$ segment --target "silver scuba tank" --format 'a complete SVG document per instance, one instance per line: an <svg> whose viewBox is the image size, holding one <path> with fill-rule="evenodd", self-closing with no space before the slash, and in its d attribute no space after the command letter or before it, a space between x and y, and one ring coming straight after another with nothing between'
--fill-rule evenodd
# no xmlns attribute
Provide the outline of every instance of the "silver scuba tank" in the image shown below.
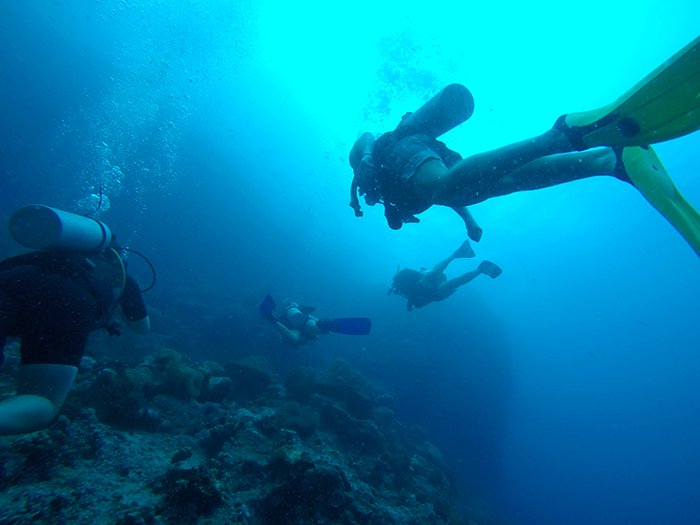
<svg viewBox="0 0 700 525"><path fill-rule="evenodd" d="M50 249L59 249L102 252L109 245L112 239L112 234L107 225L98 220L42 205L35 204L22 207L15 211L10 217L8 226L11 236L19 243L29 248Z"/></svg>

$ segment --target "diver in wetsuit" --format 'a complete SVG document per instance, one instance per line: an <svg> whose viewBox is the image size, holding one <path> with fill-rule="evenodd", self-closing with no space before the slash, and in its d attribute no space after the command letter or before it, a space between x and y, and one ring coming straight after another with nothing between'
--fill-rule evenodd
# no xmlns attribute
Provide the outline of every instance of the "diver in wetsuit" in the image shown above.
<svg viewBox="0 0 700 525"><path fill-rule="evenodd" d="M137 283L127 272L117 246L111 246L102 252L86 252L63 250L35 251L0 261L0 350L8 337L20 338L21 359L16 395L0 400L0 435L28 433L42 429L49 425L58 413L66 398L77 372L90 332L105 327L113 334L119 333L112 318L117 311L125 325L135 333L146 334L150 329L150 321Z"/></svg>
<svg viewBox="0 0 700 525"><path fill-rule="evenodd" d="M258 308L262 317L268 320L281 336L285 342L295 347L316 339L320 336L332 332L353 335L365 335L370 333L372 321L368 318L318 318L311 315L317 309L312 306L305 306L292 302L287 305L278 317L273 314L276 304L269 293Z"/></svg>
<svg viewBox="0 0 700 525"><path fill-rule="evenodd" d="M317 339L319 335L330 333L328 329L322 329L323 325L319 323L319 319L311 315L315 308L303 306L296 303L290 303L284 309L281 315L276 318L271 315L267 317L268 321L274 326L285 342L295 347L305 344L310 341Z"/></svg>

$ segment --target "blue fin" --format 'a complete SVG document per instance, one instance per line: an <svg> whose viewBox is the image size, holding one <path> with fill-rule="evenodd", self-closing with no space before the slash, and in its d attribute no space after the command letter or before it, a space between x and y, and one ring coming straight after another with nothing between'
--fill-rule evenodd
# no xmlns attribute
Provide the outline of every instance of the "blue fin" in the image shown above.
<svg viewBox="0 0 700 525"><path fill-rule="evenodd" d="M271 295L268 293L259 307L259 311L262 317L268 317L272 312L276 306L274 301Z"/></svg>
<svg viewBox="0 0 700 525"><path fill-rule="evenodd" d="M320 319L318 322L319 328L324 331L330 331L343 334L356 335L365 335L370 333L371 327L371 320L368 318L341 318L339 319Z"/></svg>

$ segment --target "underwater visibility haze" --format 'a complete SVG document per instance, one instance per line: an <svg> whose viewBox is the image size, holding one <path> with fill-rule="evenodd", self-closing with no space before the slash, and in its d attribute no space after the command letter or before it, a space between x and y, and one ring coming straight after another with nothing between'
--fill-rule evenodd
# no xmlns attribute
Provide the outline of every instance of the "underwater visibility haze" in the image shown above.
<svg viewBox="0 0 700 525"><path fill-rule="evenodd" d="M356 218L348 204L352 173L347 154L361 132L384 133L450 83L467 85L476 102L472 118L440 138L465 157L543 133L563 114L597 108L611 102L697 36L700 4L689 0L562 3L367 2L195 1L104 0L6 1L0 7L0 213L4 221L20 206L37 202L81 214L96 210L122 243L147 255L159 274L156 288L144 296L149 309L173 311L182 326L152 325L169 347L195 360L225 361L263 354L280 375L300 365L324 369L340 357L394 398L399 422L423 427L455 475L458 505L514 525L698 523L700 482L700 259L682 238L632 187L611 177L595 177L550 188L492 199L469 208L484 232L473 259L456 260L447 271L448 278L472 270L485 258L504 269L499 279L478 278L446 300L408 313L403 298L386 295L397 268L429 268L458 248L467 236L463 222L450 210L433 208L396 232L388 228L381 208L363 205L364 217ZM268 342L276 337L256 311L267 292L277 299L316 306L327 317L371 317L372 333L364 338L331 334L299 349ZM654 146L687 201L700 208L700 132ZM130 256L130 269L143 287L151 280L147 265ZM6 233L0 239L2 259L19 251Z"/></svg>

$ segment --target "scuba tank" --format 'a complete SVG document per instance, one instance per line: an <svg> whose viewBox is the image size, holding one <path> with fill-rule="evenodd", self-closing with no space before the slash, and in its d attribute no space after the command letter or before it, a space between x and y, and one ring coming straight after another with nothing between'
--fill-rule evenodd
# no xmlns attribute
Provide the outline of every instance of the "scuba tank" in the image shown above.
<svg viewBox="0 0 700 525"><path fill-rule="evenodd" d="M107 248L112 240L112 234L109 228L102 222L96 219L79 215L42 205L28 205L15 211L10 217L8 226L11 236L18 242L27 248L52 249L60 249L82 251L93 251L102 252Z"/></svg>
<svg viewBox="0 0 700 525"><path fill-rule="evenodd" d="M299 329L304 326L308 319L308 316L301 311L296 303L290 303L284 310L284 314L286 319L292 327Z"/></svg>
<svg viewBox="0 0 700 525"><path fill-rule="evenodd" d="M458 84L450 84L430 99L417 110L404 117L396 130L401 136L403 129L410 129L412 133L420 133L436 138L464 122L470 118L474 110L474 99L470 92L465 86Z"/></svg>
<svg viewBox="0 0 700 525"><path fill-rule="evenodd" d="M13 212L8 222L8 228L12 237L25 247L39 249L0 261L0 272L22 265L35 266L48 272L62 273L84 279L89 291L95 299L96 305L94 329L105 326L112 335L119 333L110 322L127 284L126 264L118 250L134 252L146 261L153 273L153 282L140 293L150 290L155 285L156 277L155 269L145 256L128 248L122 248L112 244L114 238L108 226L99 220L42 205L35 204L22 207Z"/></svg>
<svg viewBox="0 0 700 525"><path fill-rule="evenodd" d="M47 272L82 278L89 292L95 300L95 314L91 326L91 331L104 326L112 333L117 333L109 323L118 305L126 284L126 269L119 253L110 246L112 234L109 228L101 221L42 205L30 205L17 209L10 217L8 225L11 236L19 243L26 247L39 250L22 254L2 261L1 269L25 265L37 267Z"/></svg>

